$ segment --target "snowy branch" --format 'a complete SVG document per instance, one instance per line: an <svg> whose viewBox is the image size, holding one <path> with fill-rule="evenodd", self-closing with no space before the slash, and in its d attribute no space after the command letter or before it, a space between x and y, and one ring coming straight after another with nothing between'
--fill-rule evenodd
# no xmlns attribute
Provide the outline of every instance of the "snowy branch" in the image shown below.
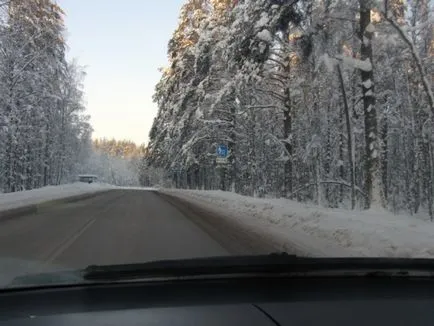
<svg viewBox="0 0 434 326"><path fill-rule="evenodd" d="M372 70L372 64L369 59L362 61L362 60L346 56L340 55L336 55L336 59L341 61L345 64L356 69L362 70L367 72Z"/></svg>
<svg viewBox="0 0 434 326"><path fill-rule="evenodd" d="M269 90L260 89L256 88L255 91L257 91L267 93L273 96L282 101L285 101L285 97L284 96L273 91Z"/></svg>
<svg viewBox="0 0 434 326"><path fill-rule="evenodd" d="M427 95L431 114L434 118L434 97L432 89L427 77L427 74L425 70L420 57L416 48L414 44L410 38L407 34L394 20L394 19L387 15L387 13L382 14L385 18L398 33L401 37L403 41L407 44L411 51L411 53L414 59L421 78L424 89Z"/></svg>

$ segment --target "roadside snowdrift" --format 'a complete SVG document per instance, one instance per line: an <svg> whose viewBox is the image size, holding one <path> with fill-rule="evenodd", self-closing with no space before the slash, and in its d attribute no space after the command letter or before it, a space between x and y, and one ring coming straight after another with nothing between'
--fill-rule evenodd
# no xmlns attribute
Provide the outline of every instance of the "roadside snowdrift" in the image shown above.
<svg viewBox="0 0 434 326"><path fill-rule="evenodd" d="M74 184L69 184L57 186L52 186L26 191L4 194L0 194L0 211L3 211L31 205L38 204L48 201L66 198L84 194L88 194L113 189L114 187L108 184L96 183L89 184L85 183L72 183Z"/></svg>
<svg viewBox="0 0 434 326"><path fill-rule="evenodd" d="M434 223L413 217L392 214L388 212L372 210L363 212L321 208L284 199L262 199L247 197L231 193L211 191L163 190L163 192L203 207L214 212L237 220L256 232L267 234L275 241L276 248L283 249L296 246L299 252L316 256L376 256L399 257L425 257L434 258Z"/></svg>

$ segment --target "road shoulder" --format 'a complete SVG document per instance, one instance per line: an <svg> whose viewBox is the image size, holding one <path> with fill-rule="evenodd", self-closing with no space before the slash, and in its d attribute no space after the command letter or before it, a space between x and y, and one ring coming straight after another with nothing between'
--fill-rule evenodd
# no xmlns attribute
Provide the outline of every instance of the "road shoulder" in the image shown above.
<svg viewBox="0 0 434 326"><path fill-rule="evenodd" d="M229 217L217 213L197 204L181 199L178 197L162 192L156 192L156 194L179 210L185 216L198 226L212 238L229 252L235 255L262 254L266 254L277 251L281 251L276 245L271 242L261 234L246 228L243 224L239 223Z"/></svg>

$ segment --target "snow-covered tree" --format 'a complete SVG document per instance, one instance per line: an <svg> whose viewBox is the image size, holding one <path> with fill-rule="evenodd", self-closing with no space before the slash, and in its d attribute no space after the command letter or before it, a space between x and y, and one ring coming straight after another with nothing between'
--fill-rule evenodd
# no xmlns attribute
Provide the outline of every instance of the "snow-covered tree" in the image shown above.
<svg viewBox="0 0 434 326"><path fill-rule="evenodd" d="M312 201L332 207L368 208L372 205L380 205L393 211L405 210L416 213L421 207L432 213L434 167L433 162L432 87L434 49L433 36L433 8L429 1L404 2L399 0L379 1L344 0L330 1L265 1L222 1L216 8L215 1L188 1L181 15L180 24L169 47L170 66L165 71L154 95L160 109L151 132L147 166L163 168L177 187L230 190L245 194L283 196L303 201ZM223 166L216 163L215 149L222 142L230 148L229 164Z"/></svg>
<svg viewBox="0 0 434 326"><path fill-rule="evenodd" d="M90 140L91 130L87 117L83 114L82 69L75 64L67 62L65 56L66 43L64 37L65 30L62 9L52 0L11 0L4 5L0 25L0 190L7 192L12 192L70 181L79 163L76 153L81 152L81 146Z"/></svg>

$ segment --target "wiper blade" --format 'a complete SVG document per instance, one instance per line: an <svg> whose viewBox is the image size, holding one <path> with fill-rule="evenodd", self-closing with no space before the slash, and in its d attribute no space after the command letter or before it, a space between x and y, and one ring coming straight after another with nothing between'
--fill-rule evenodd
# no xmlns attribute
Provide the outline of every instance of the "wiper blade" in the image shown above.
<svg viewBox="0 0 434 326"><path fill-rule="evenodd" d="M301 257L285 254L273 254L258 256L235 256L206 258L182 260L167 260L138 264L116 265L110 266L90 266L82 271L82 276L85 280L96 281L105 281L130 280L144 278L166 278L196 276L219 275L219 276L241 274L255 275L290 274L297 275L313 273L317 275L333 272L337 274L349 272L359 272L366 276L408 275L412 272L422 272L434 277L434 260L430 259L373 258L313 258Z"/></svg>
<svg viewBox="0 0 434 326"><path fill-rule="evenodd" d="M383 277L434 277L434 259L377 258L310 258L293 256L284 253L258 256L237 256L206 258L182 260L168 260L136 264L101 266L89 266L83 270L27 275L16 278L9 287L24 286L76 284L99 282L110 282L136 280L147 280L171 279L185 277L201 277L212 276L223 277L244 276L251 277L264 276L312 277L318 276Z"/></svg>
<svg viewBox="0 0 434 326"><path fill-rule="evenodd" d="M258 264L269 264L271 258L278 264L281 259L286 259L280 263L287 264L291 256L285 254L279 255L279 259L273 254L269 256L251 256L239 257L235 256L211 258L205 258L182 260L169 260L135 264L99 266L92 265L82 270L64 271L32 274L28 274L14 278L8 287L42 286L90 283L94 281L116 281L160 277L172 277L194 275L209 275L213 270L218 273L225 274L232 272L232 268L236 267L240 271L251 272L252 268Z"/></svg>
<svg viewBox="0 0 434 326"><path fill-rule="evenodd" d="M276 269L286 266L298 257L282 253L284 254L276 254L253 256L228 256L205 258L199 258L179 260L166 260L136 264L131 264L102 266L92 265L83 270L83 278L87 280L107 280L130 279L146 277L166 277L189 276L202 275L225 274L259 272L265 272L271 268Z"/></svg>

